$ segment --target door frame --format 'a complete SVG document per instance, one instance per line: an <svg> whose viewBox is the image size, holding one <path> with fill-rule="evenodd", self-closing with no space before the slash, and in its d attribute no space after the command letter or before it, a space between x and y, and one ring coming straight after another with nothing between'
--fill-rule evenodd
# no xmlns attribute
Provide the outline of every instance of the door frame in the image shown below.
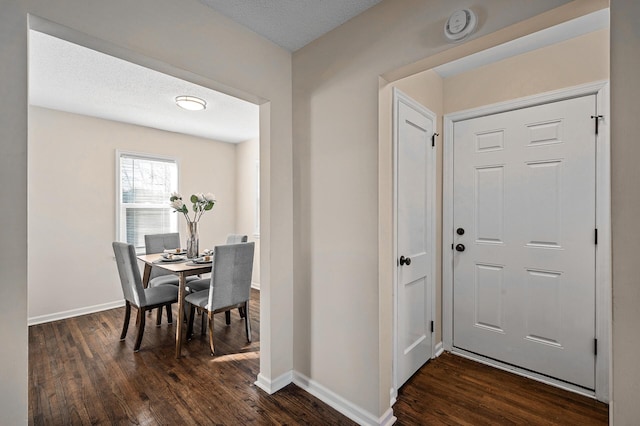
<svg viewBox="0 0 640 426"><path fill-rule="evenodd" d="M610 142L609 81L605 80L539 94L444 115L443 180L443 211L442 264L443 288L442 296L443 332L443 343L445 350L463 356L549 384L595 398L604 402L610 402L611 320L612 316L611 305L612 278L611 265L611 203ZM453 127L456 122L479 117L587 95L596 95L597 114L604 116L599 121L599 130L596 136L596 224L598 231L598 242L596 248L596 287L595 291L596 335L598 344L595 373L595 393L571 384L459 349L453 346L453 231L454 227L453 182L454 161L453 148Z"/></svg>
<svg viewBox="0 0 640 426"><path fill-rule="evenodd" d="M407 95L394 86L393 91L393 123L392 127L393 161L393 226L392 230L393 250L393 347L392 374L391 405L396 401L398 392L398 328L398 300L397 296L399 280L398 253L397 243L398 231L398 219L397 215L398 201L398 172L399 104L403 103L423 114L431 120L433 125L433 133L437 133L437 118L436 114ZM431 318L427 320L435 322L436 306L436 288L435 284L436 274L436 210L436 150L434 146L428 162L426 174L429 181L427 198L428 202L427 214L430 216L427 227L430 254L428 263L429 267L427 289L426 293L431 305ZM431 332L429 344L431 348L431 357L434 357L435 351L434 332Z"/></svg>

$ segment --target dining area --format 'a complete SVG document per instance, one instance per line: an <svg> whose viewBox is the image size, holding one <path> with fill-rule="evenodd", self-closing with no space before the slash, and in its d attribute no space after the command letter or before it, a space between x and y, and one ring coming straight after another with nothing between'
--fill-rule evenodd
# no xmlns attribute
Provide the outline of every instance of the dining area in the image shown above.
<svg viewBox="0 0 640 426"><path fill-rule="evenodd" d="M147 249L145 254L138 255L131 244L114 242L113 246L125 299L125 315L123 328L120 339L125 341L130 318L131 306L136 307L138 311L136 322L138 330L133 351L139 351L144 332L146 311L156 310L156 327L161 325L163 308L166 309L168 323L173 323L171 305L177 304L178 314L175 324L175 357L180 358L183 339L192 337L196 311L202 312L201 335L208 327L211 356L215 355L213 317L214 313L225 312L226 324L230 325L230 311L236 307L245 324L247 341L251 343L251 326L248 306L251 292L251 277L255 242L248 243L246 235L229 234L225 243L190 259L179 245L179 233L146 235ZM144 263L144 269L141 275L136 261ZM199 278L205 274L211 274L210 278Z"/></svg>
<svg viewBox="0 0 640 426"><path fill-rule="evenodd" d="M31 176L29 184L28 322L30 326L124 306L123 294L111 242L118 241L134 244L137 255L146 255L144 236L165 233L180 233L180 243L170 247L187 249L189 230L183 214L172 211L169 198L172 191L185 192L185 199L199 190L214 191L220 201L197 222L201 254L225 244L228 233L247 235L249 242L255 242L253 267L251 279L252 288L260 289L260 246L256 159L258 155L259 141L254 139L234 144L202 139L144 128L137 128L120 123L33 107L30 156L30 170L39 171ZM89 152L77 149L71 142L85 140L90 136L96 147ZM82 179L77 179L77 169L92 170ZM52 167L61 161L73 163L74 167ZM65 207L60 202L63 192L70 200ZM50 123L57 123L70 131L64 133ZM144 262L137 260L139 271L144 274ZM60 264L65 264L64 273L60 270ZM59 156L64 153L68 157L64 160ZM48 143L53 138L56 144Z"/></svg>
<svg viewBox="0 0 640 426"><path fill-rule="evenodd" d="M213 418L235 424L259 419L261 409L275 410L294 395L286 393L273 400L253 384L259 372L260 352L260 294L255 270L259 253L259 236L249 233L234 233L231 226L218 226L224 219L224 203L206 211L197 233L191 235L183 213L172 208L169 214L178 219L178 232L147 233L132 242L102 241L102 246L110 250L108 283L117 287L121 304L100 311L30 326L30 407L35 425L40 418L60 424L119 423L207 424ZM67 262L80 269L90 263L76 259ZM280 421L291 423L296 417L287 413ZM295 398L306 397L302 391L295 389ZM89 293L98 291L92 282L87 289ZM188 201L192 221L194 204Z"/></svg>
<svg viewBox="0 0 640 426"><path fill-rule="evenodd" d="M212 357L216 354L214 340L214 314L225 312L226 326L230 325L230 311L236 308L244 321L247 341L251 343L251 328L249 308L255 247L255 242L248 242L248 235L228 234L224 244L217 245L212 249L200 250L198 227L201 218L216 205L216 197L211 193L196 193L191 195L186 203L178 192L171 192L169 199L169 205L173 213L183 217L187 226L186 248L182 248L180 234L176 232L148 234L144 235L144 254L140 253L132 242L113 241L112 245L125 304L125 312L120 341L126 341L132 307L137 309L136 321L137 333L133 349L137 353L140 349L145 330L147 313L156 310L156 327L162 326L162 312L166 310L167 324L173 325L172 305L177 304L177 317L175 323L175 358L180 358L184 334L190 340L193 336L195 314L201 315L201 336L208 329L209 350ZM144 264L142 274L138 263ZM184 332L184 323L188 328Z"/></svg>

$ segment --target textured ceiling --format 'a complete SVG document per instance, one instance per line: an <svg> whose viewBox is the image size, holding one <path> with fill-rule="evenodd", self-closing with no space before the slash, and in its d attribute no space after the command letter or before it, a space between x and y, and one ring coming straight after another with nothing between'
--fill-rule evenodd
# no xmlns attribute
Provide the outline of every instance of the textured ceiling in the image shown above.
<svg viewBox="0 0 640 426"><path fill-rule="evenodd" d="M29 102L33 105L149 127L227 142L236 143L259 137L259 106L111 56L35 31L30 31L29 48ZM207 110L194 112L181 109L174 102L176 96L181 95L197 96L207 101Z"/></svg>
<svg viewBox="0 0 640 426"><path fill-rule="evenodd" d="M238 99L72 43L35 31L30 31L29 48L29 103L33 105L222 141L236 143L259 137L259 106ZM200 0L205 4L286 49L293 52L381 1L376 0ZM175 105L174 98L181 95L197 96L207 101L207 110L195 112L185 111Z"/></svg>
<svg viewBox="0 0 640 426"><path fill-rule="evenodd" d="M380 2L382 0L231 0L199 0L208 6L286 49L293 52Z"/></svg>

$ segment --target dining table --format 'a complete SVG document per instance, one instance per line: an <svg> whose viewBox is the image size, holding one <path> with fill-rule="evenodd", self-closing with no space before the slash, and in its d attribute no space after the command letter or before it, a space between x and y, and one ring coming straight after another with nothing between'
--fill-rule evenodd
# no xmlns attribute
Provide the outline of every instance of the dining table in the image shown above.
<svg viewBox="0 0 640 426"><path fill-rule="evenodd" d="M178 276L179 278L178 307L178 317L176 329L176 340L175 357L179 359L181 355L182 333L182 326L184 315L185 303L184 299L186 295L186 277L194 275L199 275L211 272L212 268L212 263L195 263L190 259L169 262L164 260L162 253L139 255L136 257L145 264L142 279L145 289L148 285L152 266L158 267Z"/></svg>

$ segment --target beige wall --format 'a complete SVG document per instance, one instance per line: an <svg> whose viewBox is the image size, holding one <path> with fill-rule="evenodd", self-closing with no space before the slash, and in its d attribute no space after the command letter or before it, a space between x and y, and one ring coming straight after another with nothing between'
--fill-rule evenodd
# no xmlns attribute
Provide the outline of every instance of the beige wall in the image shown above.
<svg viewBox="0 0 640 426"><path fill-rule="evenodd" d="M611 122L612 217L613 283L613 400L611 410L615 426L637 425L640 418L640 364L637 359L640 348L640 333L637 328L640 323L640 283L637 268L640 250L640 232L638 222L640 215L640 191L638 187L640 180L640 145L637 140L640 133L640 121L637 116L640 109L640 85L637 80L640 73L640 1L611 0Z"/></svg>
<svg viewBox="0 0 640 426"><path fill-rule="evenodd" d="M390 281L378 281L385 275L381 262L388 262L383 240L389 237L378 230L380 222L388 223L389 206L379 206L380 173L390 170L382 168L378 140L379 125L378 110L379 76L423 58L433 56L452 47L443 40L442 29L446 17L465 2L408 0L404 1L384 1L295 53L293 58L294 122L294 214L295 220L294 261L295 293L294 368L375 417L387 414L391 381L391 299ZM504 2L488 0L478 6L481 20L477 38L560 5L564 1L512 1L506 8ZM466 54L490 47L490 43L468 45ZM510 38L517 37L518 31L509 31ZM546 25L554 21L549 13Z"/></svg>
<svg viewBox="0 0 640 426"><path fill-rule="evenodd" d="M242 234L246 234L249 241L256 241L256 246L254 257L254 265L252 279L253 286L259 289L260 281L260 274L259 261L260 257L259 242L259 234L256 234L256 222L255 217L256 195L257 168L256 164L259 160L259 139L253 139L238 144L236 150L236 178L237 186L236 209L236 232Z"/></svg>
<svg viewBox="0 0 640 426"><path fill-rule="evenodd" d="M177 160L179 165L179 192L186 196L198 192L213 192L219 200L213 210L202 217L199 228L200 246L206 248L225 241L226 235L235 231L236 215L236 145L143 127L36 107L29 107L29 121L28 192L29 196L28 241L28 318L54 315L66 311L75 311L122 300L122 294L110 244L116 237L116 158L116 150L169 157ZM178 229L184 242L186 236L185 219L178 217ZM64 273L54 273L62 263L66 265Z"/></svg>
<svg viewBox="0 0 640 426"><path fill-rule="evenodd" d="M172 0L155 0L92 2L77 0L61 0L54 3L44 0L3 1L0 17L0 93L4 101L0 105L0 142L2 149L0 160L0 196L12 207L5 212L0 231L0 321L11 326L0 327L0 340L8 343L0 348L0 424L26 424L27 414L27 126L27 20L30 13L61 25L47 26L51 31L75 41L150 67L261 104L261 181L264 186L262 205L261 332L260 373L268 380L286 373L292 369L292 327L291 322L293 282L292 255L291 54L197 2L176 2Z"/></svg>
<svg viewBox="0 0 640 426"><path fill-rule="evenodd" d="M3 219L0 223L0 321L4 324L0 329L0 341L4 342L0 347L0 423L11 425L27 424L28 400L27 386L28 372L27 287L27 74L27 40L25 6L19 2L3 2L0 18L0 94L7 103L0 103L0 147L2 151L0 158L0 196L11 208L4 212Z"/></svg>
<svg viewBox="0 0 640 426"><path fill-rule="evenodd" d="M607 79L609 75L609 30L600 30L591 33L478 68L470 71L446 78L444 85L444 113L450 113L568 87Z"/></svg>

